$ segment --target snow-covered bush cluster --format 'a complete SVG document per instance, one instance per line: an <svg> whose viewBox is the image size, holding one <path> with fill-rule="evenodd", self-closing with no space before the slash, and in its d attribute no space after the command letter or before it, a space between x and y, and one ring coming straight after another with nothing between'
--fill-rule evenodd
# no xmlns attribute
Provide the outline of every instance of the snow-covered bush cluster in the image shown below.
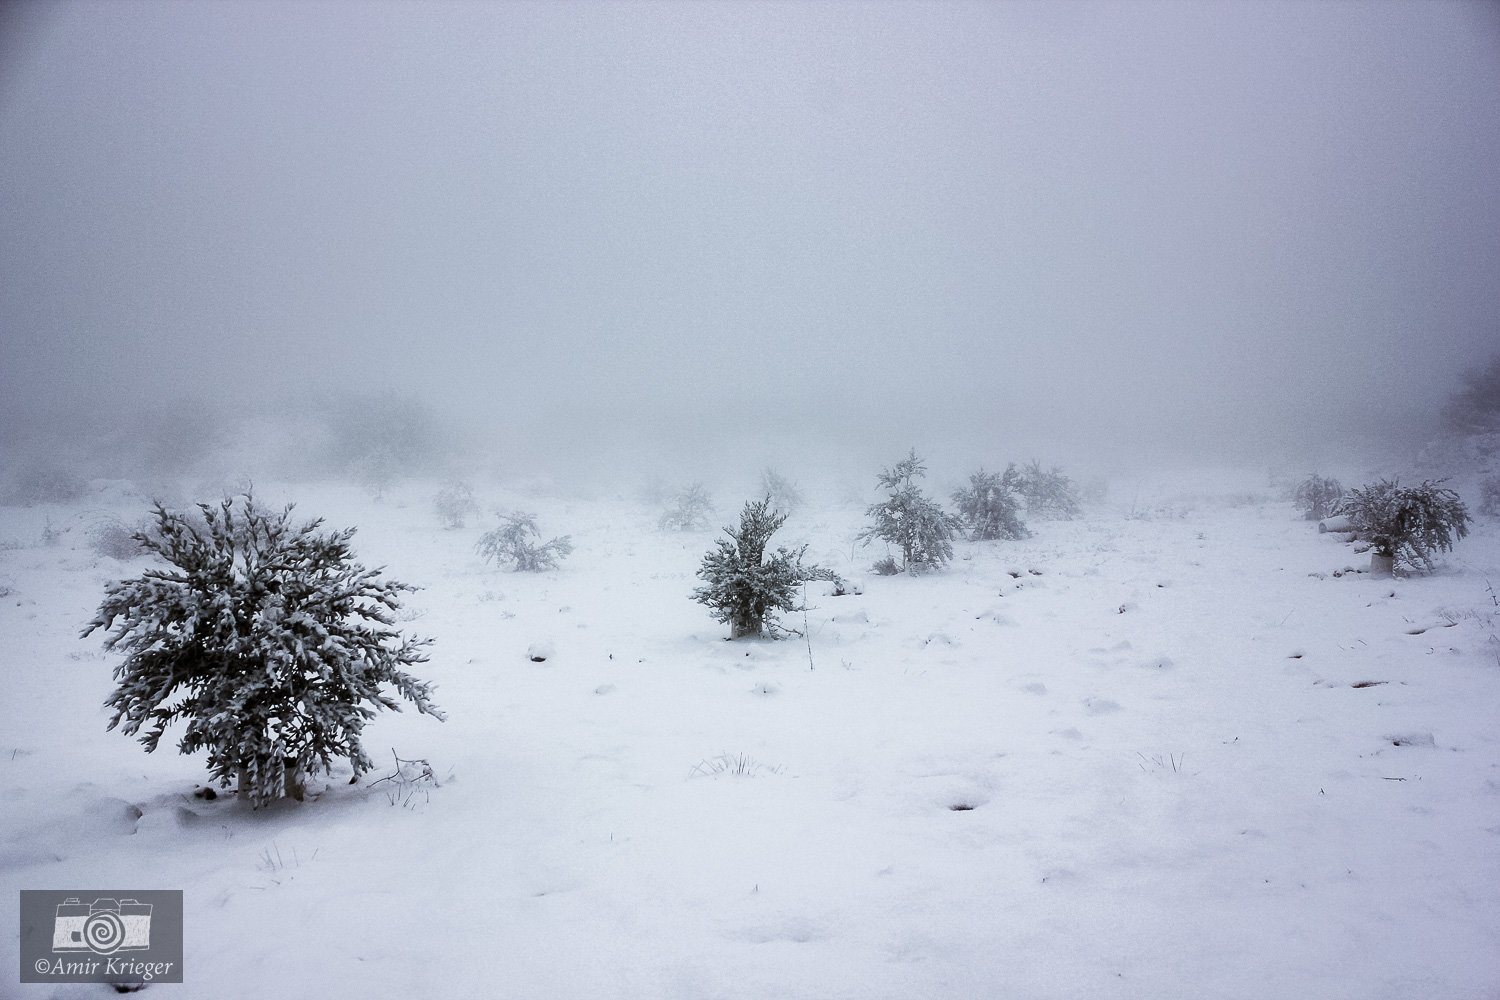
<svg viewBox="0 0 1500 1000"><path fill-rule="evenodd" d="M348 760L357 776L372 766L360 740L365 723L378 710L400 708L386 686L427 714L444 717L431 700L431 687L405 671L426 660L431 640L403 637L394 625L402 594L415 589L356 563L350 544L354 529L323 533L320 519L298 525L291 520L292 507L268 512L248 494L189 514L156 505L154 530L135 534L138 544L164 561L135 578L111 583L84 636L103 630L105 648L126 654L114 673L118 686L105 704L114 712L108 726L135 735L151 753L174 721L187 722L179 747L184 754L206 749L211 777L225 785L236 780L241 794L260 805L283 794L301 798L304 777L318 767L327 771L336 757Z"/></svg>
<svg viewBox="0 0 1500 1000"><path fill-rule="evenodd" d="M970 476L968 485L952 494L959 518L973 540L1025 539L1030 533L1020 517L1018 500L1020 476L1013 463L1002 473L987 472L981 469Z"/></svg>
<svg viewBox="0 0 1500 1000"><path fill-rule="evenodd" d="M1433 556L1439 552L1450 551L1454 543L1467 535L1471 519L1466 506L1455 491L1442 485L1442 481L1426 481L1415 487L1402 487L1394 477L1350 491L1338 501L1333 512L1347 516L1356 532L1371 542L1377 555L1393 561L1395 566L1430 573L1434 567Z"/></svg>
<svg viewBox="0 0 1500 1000"><path fill-rule="evenodd" d="M888 493L885 500L867 508L871 526L859 536L865 543L879 538L897 551L877 561L873 567L876 574L919 573L934 569L953 558L952 540L962 530L974 541L1017 540L1031 536L1021 514L1023 504L1027 513L1050 519L1075 518L1081 513L1077 490L1060 469L1045 470L1038 461L1020 470L1012 463L1000 474L981 469L970 475L968 484L951 494L958 513L945 512L916 482L926 476L926 467L913 449L906 458L877 475L878 485Z"/></svg>

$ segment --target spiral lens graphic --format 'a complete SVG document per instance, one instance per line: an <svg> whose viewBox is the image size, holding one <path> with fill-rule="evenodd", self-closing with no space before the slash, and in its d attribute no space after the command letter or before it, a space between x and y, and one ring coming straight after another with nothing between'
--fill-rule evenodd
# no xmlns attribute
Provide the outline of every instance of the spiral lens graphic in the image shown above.
<svg viewBox="0 0 1500 1000"><path fill-rule="evenodd" d="M111 954L124 944L126 931L120 914L109 911L91 913L84 923L83 934L84 940L90 949L99 954Z"/></svg>

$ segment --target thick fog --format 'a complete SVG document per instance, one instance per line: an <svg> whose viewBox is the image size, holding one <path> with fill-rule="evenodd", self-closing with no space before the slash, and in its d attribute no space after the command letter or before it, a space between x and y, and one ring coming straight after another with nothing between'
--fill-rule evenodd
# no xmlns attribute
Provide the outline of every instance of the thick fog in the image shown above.
<svg viewBox="0 0 1500 1000"><path fill-rule="evenodd" d="M1063 457L1103 463L1134 454L1264 460L1422 437L1453 382L1500 344L1500 17L1491 3L666 3L120 2L11 5L0 24L0 388L12 447L33 430L110 427L127 410L208 429L223 408L275 415L384 394L428 406L498 454L533 464L641 452L758 463L800 449L897 459L911 446L967 461Z"/></svg>

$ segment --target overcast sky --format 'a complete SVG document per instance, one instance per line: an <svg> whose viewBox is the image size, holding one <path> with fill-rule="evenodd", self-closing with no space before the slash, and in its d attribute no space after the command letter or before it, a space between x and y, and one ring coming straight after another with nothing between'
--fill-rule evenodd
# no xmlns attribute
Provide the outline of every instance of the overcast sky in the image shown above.
<svg viewBox="0 0 1500 1000"><path fill-rule="evenodd" d="M1060 442L1094 450L1200 448L1217 455L1287 451L1363 424L1393 430L1421 418L1467 365L1500 349L1500 22L1497 5L1432 2L746 3L108 2L10 6L0 22L0 390L9 406L97 409L114 400L263 397L340 385L391 386L498 419L515 434L550 424L560 447L737 436L770 409L778 439L890 441L895 453L955 441L991 442L1020 459Z"/></svg>

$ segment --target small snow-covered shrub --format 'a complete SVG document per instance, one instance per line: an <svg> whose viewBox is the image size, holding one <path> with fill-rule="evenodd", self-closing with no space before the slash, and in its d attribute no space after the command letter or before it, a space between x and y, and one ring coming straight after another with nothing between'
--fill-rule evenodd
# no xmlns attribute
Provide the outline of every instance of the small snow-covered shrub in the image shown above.
<svg viewBox="0 0 1500 1000"><path fill-rule="evenodd" d="M107 517L91 525L87 533L90 548L100 555L122 561L138 558L148 551L141 536L151 530L151 523L143 521L132 526L116 517Z"/></svg>
<svg viewBox="0 0 1500 1000"><path fill-rule="evenodd" d="M685 531L706 530L710 525L710 519L715 509L710 497L700 483L694 483L681 490L675 497L674 506L661 514L657 524L662 530Z"/></svg>
<svg viewBox="0 0 1500 1000"><path fill-rule="evenodd" d="M485 561L502 565L509 564L513 571L537 572L556 568L561 559L571 554L573 547L569 536L555 537L540 545L534 540L540 538L535 515L518 511L513 513L499 512L500 525L483 535L476 544L476 550Z"/></svg>
<svg viewBox="0 0 1500 1000"><path fill-rule="evenodd" d="M1081 516L1081 507L1078 490L1058 466L1046 471L1038 460L1032 462L1018 473L1015 484L1015 490L1025 502L1028 515L1049 520L1070 520Z"/></svg>
<svg viewBox="0 0 1500 1000"><path fill-rule="evenodd" d="M802 610L796 599L802 583L814 579L838 580L835 574L802 562L807 546L791 549L781 547L769 554L765 551L770 538L784 523L788 515L774 510L769 497L744 505L738 529L724 528L729 538L716 540L715 548L706 554L696 575L706 582L692 593L694 600L709 607L717 620L730 626L732 639L762 635L768 628L774 634L781 629L776 617L777 612Z"/></svg>
<svg viewBox="0 0 1500 1000"><path fill-rule="evenodd" d="M922 491L916 480L925 476L926 468L913 449L906 458L877 475L878 484L889 492L885 501L868 507L867 514L874 523L859 535L859 539L866 542L877 538L901 549L901 570L915 574L938 568L953 557L952 539L961 526L957 517L944 511Z"/></svg>
<svg viewBox="0 0 1500 1000"><path fill-rule="evenodd" d="M792 515L804 504L804 498L798 487L773 468L766 468L761 475L761 493L770 499L773 510Z"/></svg>
<svg viewBox="0 0 1500 1000"><path fill-rule="evenodd" d="M1306 519L1318 521L1327 518L1344 492L1342 485L1337 479L1323 477L1316 474L1310 474L1298 483L1293 491L1292 498L1297 508L1302 511Z"/></svg>
<svg viewBox="0 0 1500 1000"><path fill-rule="evenodd" d="M402 593L414 590L354 561L350 543L354 529L323 533L320 520L295 525L289 505L276 514L263 509L247 492L237 505L228 497L218 505L199 504L197 516L156 506L154 530L136 537L167 565L148 569L137 578L110 583L96 615L81 634L105 631L104 648L126 654L114 673L118 686L105 705L114 712L108 727L132 736L147 728L140 742L152 753L173 721L187 721L179 749L184 755L206 749L211 773L223 786L236 777L240 793L258 805L283 795L301 798L304 776L315 767L331 768L333 758L347 758L357 775L372 768L361 741L363 727L378 709L399 709L395 694L412 702L420 712L444 718L431 700L432 688L403 669L428 660L429 639L404 638L394 626Z"/></svg>
<svg viewBox="0 0 1500 1000"><path fill-rule="evenodd" d="M1030 535L1019 515L1019 504L1015 490L1019 475L1012 464L1002 473L990 473L981 469L969 477L969 485L955 492L953 498L960 519L967 529L972 540L1023 539Z"/></svg>
<svg viewBox="0 0 1500 1000"><path fill-rule="evenodd" d="M1471 516L1456 492L1441 485L1443 480L1425 482L1415 487L1401 487L1396 479L1389 479L1352 490L1339 500L1332 513L1347 515L1361 536L1370 540L1376 554L1412 569L1429 572L1434 568L1433 557L1438 551L1451 551L1454 542L1467 536Z"/></svg>
<svg viewBox="0 0 1500 1000"><path fill-rule="evenodd" d="M466 517L470 514L477 514L479 510L472 486L462 481L454 480L447 483L433 498L433 507L446 529L458 529L464 527Z"/></svg>

